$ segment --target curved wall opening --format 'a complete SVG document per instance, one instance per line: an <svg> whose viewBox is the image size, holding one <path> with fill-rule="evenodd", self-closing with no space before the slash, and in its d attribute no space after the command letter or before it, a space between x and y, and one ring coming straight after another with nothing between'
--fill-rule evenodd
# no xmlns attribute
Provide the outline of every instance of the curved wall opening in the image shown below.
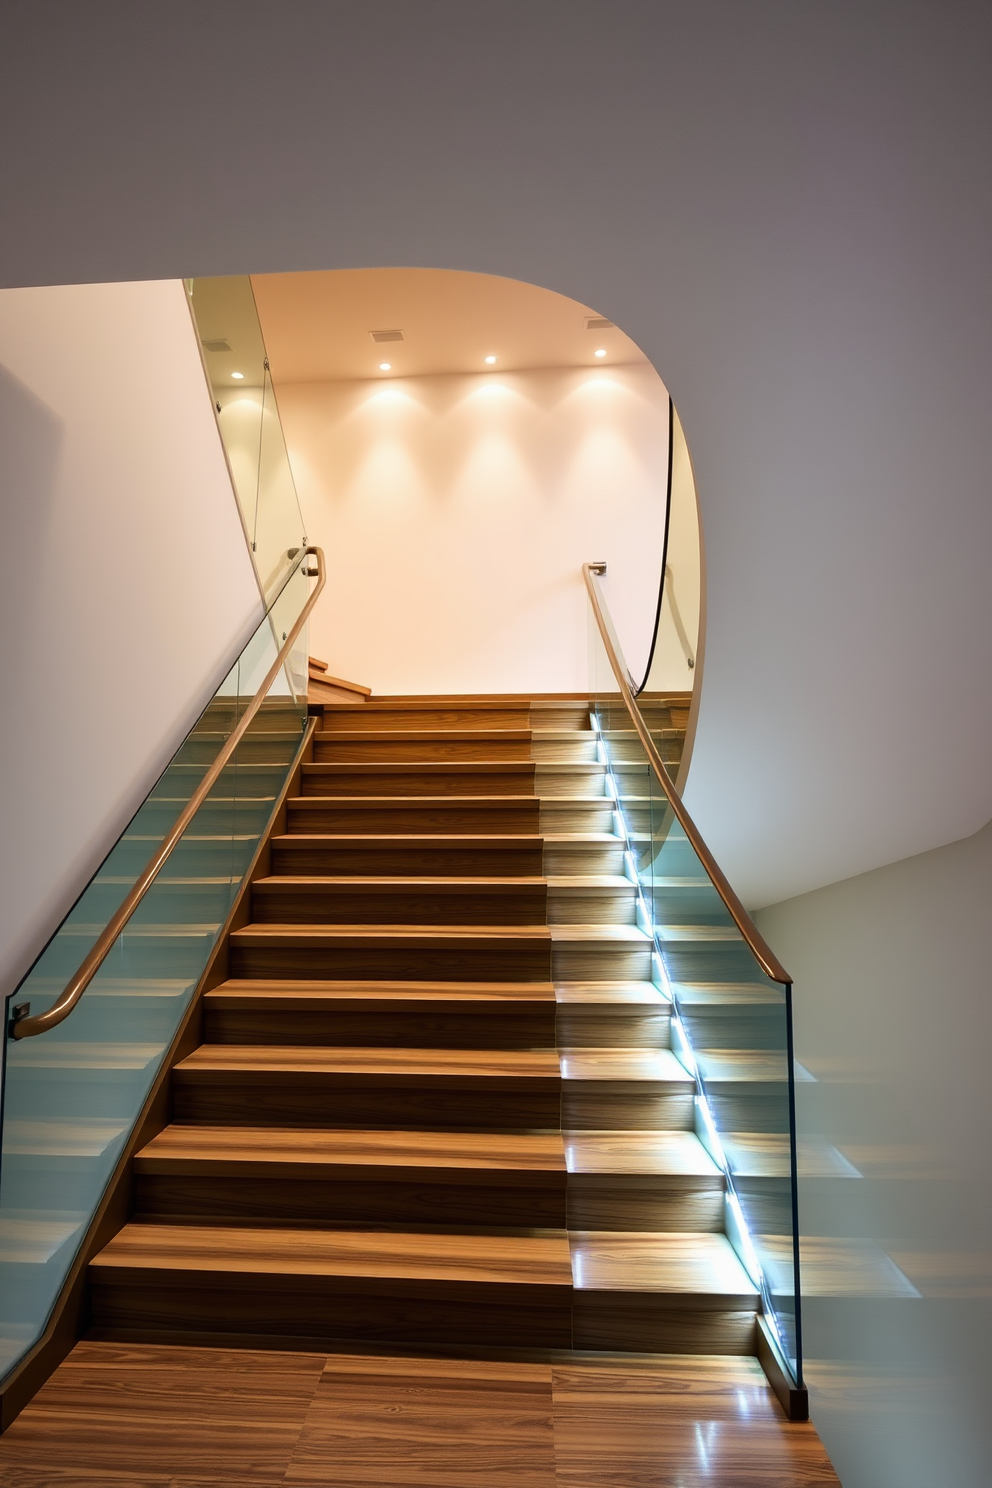
<svg viewBox="0 0 992 1488"><path fill-rule="evenodd" d="M588 686L587 619L581 563L605 559L607 595L632 673L651 690L689 691L698 683L702 560L696 493L680 426L675 416L670 503L670 397L656 370L632 340L592 308L544 288L490 275L436 269L356 269L254 276L251 281L308 538L325 548L329 585L312 627L311 647L338 674L368 683L377 694L487 692L583 692ZM238 377L241 333L230 297L210 313L203 280L197 286L197 314L224 433L236 466L238 443L257 439L256 407L266 391ZM654 643L663 560L670 581Z"/></svg>

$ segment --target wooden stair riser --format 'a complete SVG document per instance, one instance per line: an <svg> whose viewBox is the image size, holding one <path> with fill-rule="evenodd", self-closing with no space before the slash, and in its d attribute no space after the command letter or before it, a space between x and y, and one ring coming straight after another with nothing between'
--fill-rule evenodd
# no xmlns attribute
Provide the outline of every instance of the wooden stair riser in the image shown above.
<svg viewBox="0 0 992 1488"><path fill-rule="evenodd" d="M338 797L369 796L375 798L388 797L485 796L522 796L535 794L535 766L527 762L513 762L495 769L483 769L478 766L455 768L450 761L440 766L385 766L370 764L317 763L303 766L302 787L303 796Z"/></svg>
<svg viewBox="0 0 992 1488"><path fill-rule="evenodd" d="M531 727L535 730L551 729L592 732L589 699L572 702L536 701L531 703L529 713Z"/></svg>
<svg viewBox="0 0 992 1488"><path fill-rule="evenodd" d="M431 1131L557 1130L560 1126L561 1080L551 1077L426 1077L336 1073L325 1076L295 1072L226 1072L223 1082L211 1072L198 1073L196 1078L179 1068L173 1082L175 1120L185 1123L216 1123L253 1126L267 1125L328 1130L344 1128Z"/></svg>
<svg viewBox="0 0 992 1488"><path fill-rule="evenodd" d="M453 730L411 735L342 730L337 733L315 735L314 762L326 764L392 764L483 763L500 762L532 766L533 759L529 730L494 731L488 737Z"/></svg>
<svg viewBox="0 0 992 1488"><path fill-rule="evenodd" d="M339 836L280 835L272 839L272 872L278 875L417 877L543 877L543 839L522 834L508 837L474 837L467 834L401 838L353 835Z"/></svg>
<svg viewBox="0 0 992 1488"><path fill-rule="evenodd" d="M558 798L542 798L540 809L540 833L545 836L558 835L563 833L580 834L604 834L615 835L615 809L609 798L588 799Z"/></svg>
<svg viewBox="0 0 992 1488"><path fill-rule="evenodd" d="M145 1273L136 1279L102 1276L90 1282L91 1323L108 1337L133 1337L135 1329L160 1342L202 1335L204 1344L239 1335L254 1343L271 1336L284 1348L298 1342L309 1347L335 1346L345 1341L425 1348L464 1347L604 1350L654 1354L754 1355L755 1347L755 1308L678 1308L653 1292L577 1292L573 1302L535 1294L537 1287L462 1288L453 1296L410 1295L412 1288L391 1286L389 1279L356 1285L351 1277L313 1289L308 1278L295 1279L294 1286L264 1278L247 1288L244 1278L219 1271L192 1285L168 1273Z"/></svg>
<svg viewBox="0 0 992 1488"><path fill-rule="evenodd" d="M292 1227L385 1226L414 1230L437 1225L493 1229L542 1227L611 1231L718 1233L724 1228L723 1183L679 1182L625 1175L590 1175L540 1174L540 1181L522 1181L521 1175L497 1175L499 1182L482 1182L483 1173L444 1183L424 1171L375 1171L357 1179L347 1168L323 1173L319 1179L302 1179L277 1173L254 1177L188 1173L163 1175L145 1173L137 1164L134 1212L141 1221L231 1225L238 1222Z"/></svg>
<svg viewBox="0 0 992 1488"><path fill-rule="evenodd" d="M557 982L612 980L649 981L652 973L652 954L650 942L645 939L635 943L591 940L568 940L555 938L552 954L553 980Z"/></svg>
<svg viewBox="0 0 992 1488"><path fill-rule="evenodd" d="M371 930L365 935L309 937L304 933L269 937L238 932L231 936L230 965L232 977L297 978L406 980L548 982L551 978L550 941L522 929L518 935L491 936L459 934L377 935Z"/></svg>
<svg viewBox="0 0 992 1488"><path fill-rule="evenodd" d="M544 837L543 874L549 877L562 877L590 874L622 875L625 870L624 846L622 840L611 833L607 841L571 842L567 837L561 838L551 835Z"/></svg>
<svg viewBox="0 0 992 1488"><path fill-rule="evenodd" d="M650 1291L614 1290L599 1292L577 1292L573 1316L573 1348L585 1350L614 1350L660 1354L671 1353L729 1355L749 1355L755 1352L756 1316L754 1306L733 1308L716 1305L709 1307L678 1307L678 1296Z"/></svg>
<svg viewBox="0 0 992 1488"><path fill-rule="evenodd" d="M564 1131L693 1131L695 1116L693 1087L664 1089L646 1082L642 1085L635 1081L573 1081L565 1079L562 1083L561 1122Z"/></svg>
<svg viewBox="0 0 992 1488"><path fill-rule="evenodd" d="M365 704L362 709L360 726L363 730L389 732L404 731L476 730L487 731L509 729L530 730L530 711L526 706L490 707L422 706L403 707L373 701ZM324 735L355 728L354 715L346 708L328 707L324 711L323 730Z"/></svg>
<svg viewBox="0 0 992 1488"><path fill-rule="evenodd" d="M569 1229L620 1232L721 1233L724 1225L725 1194L723 1179L671 1179L654 1176L619 1174L568 1174L567 1222Z"/></svg>
<svg viewBox="0 0 992 1488"><path fill-rule="evenodd" d="M136 1213L143 1221L228 1224L247 1223L325 1228L352 1226L364 1229L380 1226L414 1230L436 1226L488 1228L564 1228L566 1223L566 1174L461 1174L451 1181L440 1181L445 1176L413 1169L395 1171L379 1169L357 1176L346 1167L322 1173L319 1179L302 1179L278 1173L257 1177L142 1174L139 1166L136 1185Z"/></svg>
<svg viewBox="0 0 992 1488"><path fill-rule="evenodd" d="M577 764L599 764L599 755L595 735L582 733L577 731L567 733L549 730L543 735L535 733L529 747L529 755L539 766L568 763Z"/></svg>
<svg viewBox="0 0 992 1488"><path fill-rule="evenodd" d="M275 878L255 882L252 892L252 912L255 923L300 924L472 925L525 926L546 924L548 917L547 886L543 881L480 883L457 881L449 883L379 881L363 884L309 882Z"/></svg>
<svg viewBox="0 0 992 1488"><path fill-rule="evenodd" d="M383 798L325 798L301 797L288 802L288 829L291 834L430 835L540 835L540 804L537 798L516 797L496 798Z"/></svg>
<svg viewBox="0 0 992 1488"><path fill-rule="evenodd" d="M547 901L547 923L554 925L634 925L636 921L636 889L632 881L606 887L578 885L564 887L553 883L549 885Z"/></svg>
<svg viewBox="0 0 992 1488"><path fill-rule="evenodd" d="M543 799L565 798L570 799L583 798L600 801L607 795L607 779L605 768L597 763L539 763L535 764L535 791Z"/></svg>
<svg viewBox="0 0 992 1488"><path fill-rule="evenodd" d="M386 1048L392 1047L497 1050L553 1048L555 1039L555 1006L551 1002L497 1004L452 1007L446 1000L432 1002L427 995L420 1004L385 1002L378 1008L324 1009L318 1011L229 1009L207 1006L205 1028L207 1042L232 1045Z"/></svg>
<svg viewBox="0 0 992 1488"><path fill-rule="evenodd" d="M482 1347L569 1348L572 1340L570 1288L441 1282L398 1283L389 1278L331 1278L246 1276L219 1269L190 1278L168 1272L145 1271L139 1277L115 1275L108 1265L91 1283L92 1326L103 1329L141 1327L159 1334L196 1332L265 1335L311 1342L349 1340L423 1346L464 1345Z"/></svg>
<svg viewBox="0 0 992 1488"><path fill-rule="evenodd" d="M556 1046L562 1050L619 1048L628 1049L649 1048L666 1049L670 1046L670 1014L668 1010L649 1008L639 1005L608 1004L598 1005L558 1003L556 1017Z"/></svg>

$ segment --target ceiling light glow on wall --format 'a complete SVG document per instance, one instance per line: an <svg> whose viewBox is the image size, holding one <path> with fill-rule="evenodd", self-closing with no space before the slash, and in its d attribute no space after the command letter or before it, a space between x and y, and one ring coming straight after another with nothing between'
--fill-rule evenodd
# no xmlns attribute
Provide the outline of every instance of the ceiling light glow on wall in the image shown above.
<svg viewBox="0 0 992 1488"><path fill-rule="evenodd" d="M602 348L598 349L594 352L595 357L600 358L604 358L607 354L606 348Z"/></svg>
<svg viewBox="0 0 992 1488"><path fill-rule="evenodd" d="M387 362L383 362L379 364L379 370L385 372L391 370L391 363Z"/></svg>
<svg viewBox="0 0 992 1488"><path fill-rule="evenodd" d="M235 371L231 373L232 379L237 380L244 380L244 374L239 371Z"/></svg>
<svg viewBox="0 0 992 1488"><path fill-rule="evenodd" d="M495 365L497 358L495 355L492 354L485 356L484 361L486 365Z"/></svg>

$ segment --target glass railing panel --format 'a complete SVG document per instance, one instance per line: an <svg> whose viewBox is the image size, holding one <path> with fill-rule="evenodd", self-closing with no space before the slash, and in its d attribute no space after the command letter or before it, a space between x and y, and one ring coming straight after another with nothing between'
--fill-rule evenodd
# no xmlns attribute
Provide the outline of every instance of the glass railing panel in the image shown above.
<svg viewBox="0 0 992 1488"><path fill-rule="evenodd" d="M304 627L289 666L283 667L242 741L72 1013L53 1029L34 1037L6 1041L0 1157L0 1373L5 1373L39 1339L85 1233L212 952L298 753L305 725L306 631ZM308 579L300 572L289 582L152 790L6 1006L30 1002L32 1015L50 1008L194 793L258 689L308 596Z"/></svg>
<svg viewBox="0 0 992 1488"><path fill-rule="evenodd" d="M306 542L303 520L278 412L264 341L249 276L233 276L187 280L187 291L223 441L259 583L267 603L276 595Z"/></svg>
<svg viewBox="0 0 992 1488"><path fill-rule="evenodd" d="M796 1384L801 1381L801 1348L795 1266L797 1233L794 1178L794 1072L791 1064L790 989L766 975L670 805L622 697L600 631L593 620L591 670L601 756L609 769L619 828L625 840L628 876L639 885L640 922L655 940L657 984L672 1002L672 1050L697 1081L696 1128L699 1139L726 1173L725 1231L747 1271L761 1291L764 1315ZM622 653L607 616L613 647L623 667Z"/></svg>

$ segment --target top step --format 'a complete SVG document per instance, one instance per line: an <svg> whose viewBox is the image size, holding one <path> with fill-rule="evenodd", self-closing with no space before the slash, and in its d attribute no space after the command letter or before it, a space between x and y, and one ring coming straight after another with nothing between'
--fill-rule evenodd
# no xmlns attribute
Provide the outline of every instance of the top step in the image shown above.
<svg viewBox="0 0 992 1488"><path fill-rule="evenodd" d="M528 730L534 727L562 727L590 729L589 706L585 700L531 703L527 699L510 698L416 699L385 701L378 699L366 702L361 709L361 730L412 731L458 729L501 729ZM347 704L329 704L324 707L323 726L325 732L355 728L355 709Z"/></svg>

